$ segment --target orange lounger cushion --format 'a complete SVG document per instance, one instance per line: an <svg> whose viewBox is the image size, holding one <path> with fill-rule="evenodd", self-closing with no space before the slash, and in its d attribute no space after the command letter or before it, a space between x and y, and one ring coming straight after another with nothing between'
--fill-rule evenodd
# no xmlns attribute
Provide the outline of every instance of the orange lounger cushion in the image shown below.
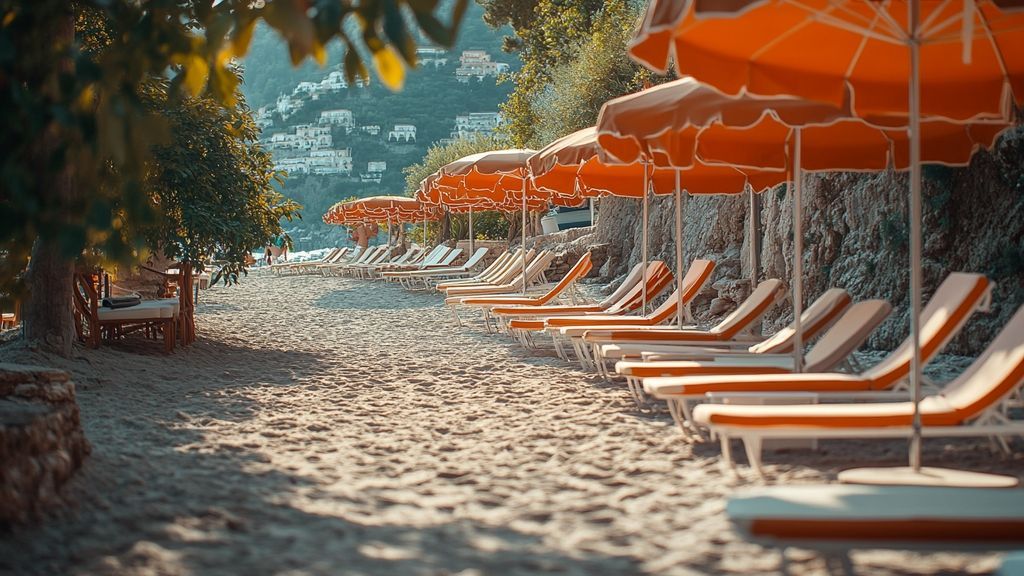
<svg viewBox="0 0 1024 576"><path fill-rule="evenodd" d="M622 375L644 378L663 377L699 376L703 375L784 374L793 372L786 368L769 364L759 364L752 362L748 365L721 363L717 363L713 361L683 360L681 361L659 361L655 362L621 361L616 364L616 372Z"/></svg>
<svg viewBox="0 0 1024 576"><path fill-rule="evenodd" d="M755 374L728 376L678 376L645 378L644 383L646 391L660 398L669 398L675 395L684 396L702 396L708 393L739 392L830 392L871 391L871 381L857 375L833 373L803 373L801 374Z"/></svg>
<svg viewBox="0 0 1024 576"><path fill-rule="evenodd" d="M798 405L788 406L768 406L774 410L757 410L766 406L718 405L707 404L694 407L694 422L707 425L758 427L784 426L788 427L801 426L820 428L858 428L911 427L913 417L913 402L890 402L886 403ZM928 397L921 401L922 426L956 426L964 420L956 408L939 397Z"/></svg>
<svg viewBox="0 0 1024 576"><path fill-rule="evenodd" d="M536 316L566 314L581 314L589 312L601 312L602 308L597 305L571 305L567 306L547 306L539 307L517 306L500 306L492 308L491 314L513 316L521 316L532 315Z"/></svg>
<svg viewBox="0 0 1024 576"><path fill-rule="evenodd" d="M509 327L516 330L539 331L544 329L544 318L531 320L529 319L514 319L509 322Z"/></svg>

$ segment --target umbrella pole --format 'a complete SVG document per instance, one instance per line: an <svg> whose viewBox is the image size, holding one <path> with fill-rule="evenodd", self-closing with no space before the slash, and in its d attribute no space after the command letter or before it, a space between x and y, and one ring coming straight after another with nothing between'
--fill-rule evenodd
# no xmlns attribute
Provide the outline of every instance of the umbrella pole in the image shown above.
<svg viewBox="0 0 1024 576"><path fill-rule="evenodd" d="M521 262L522 284L522 292L525 296L527 288L526 267L527 262L526 249L526 212L527 208L526 197L526 178L522 178L522 186L521 190L522 196L522 211L521 234Z"/></svg>
<svg viewBox="0 0 1024 576"><path fill-rule="evenodd" d="M589 202L589 207L591 222L591 226L596 226L595 215L595 210L594 199L590 197Z"/></svg>
<svg viewBox="0 0 1024 576"><path fill-rule="evenodd" d="M427 243L427 216L428 215L424 214L423 225L423 246L425 250Z"/></svg>
<svg viewBox="0 0 1024 576"><path fill-rule="evenodd" d="M758 198L751 186L749 193L749 229L750 239L749 237L750 260L751 290L755 289L759 281L759 239L759 213Z"/></svg>
<svg viewBox="0 0 1024 576"><path fill-rule="evenodd" d="M910 60L911 74L909 90L910 100L909 106L910 124L910 161L911 165L910 182L910 267L910 329L912 349L910 384L912 390L914 407L912 424L913 432L911 441L909 463L915 473L920 472L921 466L921 419L920 408L922 375L920 341L920 318L922 279L921 267L922 217L921 192L921 180L920 89L920 55L919 32L920 0L913 0L909 3L910 45Z"/></svg>
<svg viewBox="0 0 1024 576"><path fill-rule="evenodd" d="M684 327L683 276L683 243L682 226L681 203L681 179L680 170L675 170L675 195L674 199L675 219L675 236L677 296L677 324L680 329Z"/></svg>
<svg viewBox="0 0 1024 576"><path fill-rule="evenodd" d="M642 297L642 314L647 315L648 296L646 272L648 261L648 251L647 232L649 207L648 200L648 189L649 185L647 169L647 163L644 164L643 188L642 221L642 258L644 274L643 274Z"/></svg>
<svg viewBox="0 0 1024 576"><path fill-rule="evenodd" d="M910 330L912 354L910 370L910 380L913 402L912 436L909 449L909 467L884 469L874 468L846 470L838 475L840 482L896 485L919 485L1000 488L1009 488L1019 485L1018 477L935 468L921 468L922 424L920 410L922 374L920 342L920 320L922 281L921 262L922 238L920 95L920 39L919 34L920 0L910 0L909 5L910 82L909 87L910 159Z"/></svg>
<svg viewBox="0 0 1024 576"><path fill-rule="evenodd" d="M475 250L475 239L473 225L473 210L472 205L469 210L468 222L469 226L469 251L471 255Z"/></svg>
<svg viewBox="0 0 1024 576"><path fill-rule="evenodd" d="M794 244L793 286L794 340L793 354L794 358L794 373L802 372L803 329L802 325L803 299L802 295L803 255L802 208L803 175L802 170L802 130L798 127L795 131L794 177L793 212Z"/></svg>

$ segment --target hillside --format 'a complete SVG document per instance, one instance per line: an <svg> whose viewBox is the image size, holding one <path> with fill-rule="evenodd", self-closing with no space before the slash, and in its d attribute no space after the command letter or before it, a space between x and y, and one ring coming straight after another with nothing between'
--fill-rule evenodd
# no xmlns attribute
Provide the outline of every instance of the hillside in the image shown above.
<svg viewBox="0 0 1024 576"><path fill-rule="evenodd" d="M274 32L265 27L257 29L250 52L246 59L243 91L254 112L263 109L262 120L265 124L263 139L278 161L311 154L306 151L286 149L270 139L276 135L295 134L299 126L319 126L321 112L328 110L346 110L351 112L352 126L330 126L331 143L324 147L341 155L350 153L350 158L340 158L330 174L305 174L286 162L280 166L289 172L284 193L304 205L304 220L291 226L289 232L299 249L314 248L343 241L344 235L340 229L323 225L319 218L331 204L346 197L404 193L403 168L420 160L430 145L442 139L451 137L457 116L473 113L496 112L511 90L511 83L497 83L494 75L459 83L456 73L463 50L483 50L495 61L508 64L514 71L520 64L515 55L500 52L501 37L510 32L492 30L482 20L482 7L471 2L455 48L439 56L448 61L428 63L409 71L404 89L398 93L389 91L372 78L369 86L353 86L316 94L315 98L296 89L302 82L319 84L341 69L341 48L336 45L329 46L327 64L322 68L310 62L296 69L291 66L284 43ZM415 125L415 141L389 141L388 134L397 125ZM283 118L278 111L278 97L285 94L302 106ZM386 170L366 180L369 162L386 162ZM377 135L359 128L379 126Z"/></svg>

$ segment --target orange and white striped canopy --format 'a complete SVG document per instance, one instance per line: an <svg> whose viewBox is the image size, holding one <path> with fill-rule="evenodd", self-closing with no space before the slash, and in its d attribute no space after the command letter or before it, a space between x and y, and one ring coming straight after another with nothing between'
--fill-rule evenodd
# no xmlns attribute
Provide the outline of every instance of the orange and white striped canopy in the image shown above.
<svg viewBox="0 0 1024 576"><path fill-rule="evenodd" d="M902 128L876 127L861 119L850 118L848 108L791 97L756 97L744 94L732 96L688 77L609 101L603 106L597 123L598 141L606 154L626 163L649 159L658 165L688 166L697 161L735 166L744 169L788 170L793 157L794 129L802 129L802 169L814 171L907 169L909 164L908 132ZM930 119L922 123L922 161L954 166L967 164L978 149L992 147L1000 133L1009 127L1008 123L962 124Z"/></svg>
<svg viewBox="0 0 1024 576"><path fill-rule="evenodd" d="M414 198L395 196L376 196L337 203L327 210L323 217L323 222L331 224L349 224L357 222L383 222L388 221L398 223L437 219L440 215L440 211L435 207L420 202Z"/></svg>
<svg viewBox="0 0 1024 576"><path fill-rule="evenodd" d="M636 160L624 164L605 154L598 142L596 128L590 127L562 137L540 151L529 161L534 183L538 188L550 190L555 196L566 195L593 197L608 195L637 198L643 198L645 177L651 191L656 194L669 194L675 191L677 171L683 189L692 194L733 194L745 191L748 184L758 192L785 181L783 170L741 170L732 167L707 165L694 159L683 167L655 162L647 163Z"/></svg>
<svg viewBox="0 0 1024 576"><path fill-rule="evenodd" d="M907 0L651 0L641 26L629 47L630 56L651 69L665 74L672 59L679 74L695 77L730 94L785 94L842 107L846 102L857 117L908 116L910 64ZM1011 117L1013 106L1024 106L1024 12L1005 9L1019 4L1019 0L915 0L920 3L921 116L963 121L1007 120Z"/></svg>

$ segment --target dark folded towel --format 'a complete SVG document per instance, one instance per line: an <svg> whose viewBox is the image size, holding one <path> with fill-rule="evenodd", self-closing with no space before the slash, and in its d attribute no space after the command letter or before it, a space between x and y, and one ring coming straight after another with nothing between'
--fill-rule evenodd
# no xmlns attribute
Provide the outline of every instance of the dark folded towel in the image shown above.
<svg viewBox="0 0 1024 576"><path fill-rule="evenodd" d="M120 297L114 297L104 298L102 301L102 306L107 308L116 309L125 308L135 306L141 304L141 298L134 296L124 296Z"/></svg>

